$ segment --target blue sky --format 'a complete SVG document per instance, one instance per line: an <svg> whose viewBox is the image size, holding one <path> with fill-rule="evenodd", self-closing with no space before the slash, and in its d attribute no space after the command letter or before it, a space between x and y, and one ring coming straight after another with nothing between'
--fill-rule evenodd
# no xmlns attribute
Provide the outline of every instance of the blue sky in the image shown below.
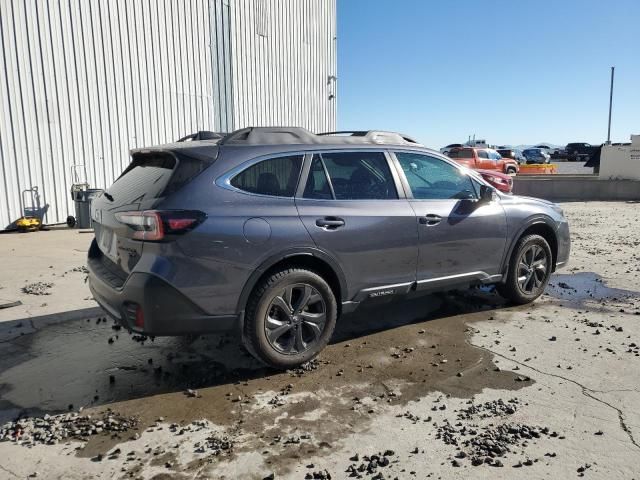
<svg viewBox="0 0 640 480"><path fill-rule="evenodd" d="M498 1L446 0L338 0L338 128L343 129L388 129L412 135L428 146L439 147L453 142L464 141L472 134L496 144L530 144L544 141L563 145L574 140L598 143L606 140L610 67L616 65L612 133L612 141L628 141L630 133L640 133L640 0L502 0Z"/></svg>

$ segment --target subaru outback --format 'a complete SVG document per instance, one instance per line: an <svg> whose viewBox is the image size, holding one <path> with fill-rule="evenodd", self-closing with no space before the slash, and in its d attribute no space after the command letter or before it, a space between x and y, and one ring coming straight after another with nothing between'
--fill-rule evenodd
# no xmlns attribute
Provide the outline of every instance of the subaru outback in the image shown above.
<svg viewBox="0 0 640 480"><path fill-rule="evenodd" d="M328 344L339 317L372 298L402 296L414 291L432 292L495 284L498 293L517 305L531 302L541 295L552 272L567 263L570 246L568 223L558 205L542 200L499 193L474 172L406 136L389 132L336 132L317 135L300 128L246 128L206 139L132 150L130 164L109 189L92 202L91 213L95 234L88 254L89 284L95 299L111 317L128 330L151 336L198 334L234 330L240 332L243 344L260 361L277 368L288 368L310 360Z"/></svg>

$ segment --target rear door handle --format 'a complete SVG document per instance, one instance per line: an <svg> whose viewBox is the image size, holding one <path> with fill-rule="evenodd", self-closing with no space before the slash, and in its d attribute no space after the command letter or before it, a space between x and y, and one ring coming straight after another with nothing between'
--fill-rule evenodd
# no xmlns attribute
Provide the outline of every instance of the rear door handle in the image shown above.
<svg viewBox="0 0 640 480"><path fill-rule="evenodd" d="M316 220L316 225L321 228L333 230L345 225L345 221L343 219L336 217L323 217L325 218L320 218Z"/></svg>
<svg viewBox="0 0 640 480"><path fill-rule="evenodd" d="M438 215L432 214L428 214L425 216L420 218L420 223L425 225L430 226L436 225L440 223L442 219L443 218Z"/></svg>

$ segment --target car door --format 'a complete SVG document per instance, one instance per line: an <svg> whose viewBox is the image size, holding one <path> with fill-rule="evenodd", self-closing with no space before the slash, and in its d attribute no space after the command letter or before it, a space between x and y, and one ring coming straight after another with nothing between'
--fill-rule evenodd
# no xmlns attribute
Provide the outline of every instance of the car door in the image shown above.
<svg viewBox="0 0 640 480"><path fill-rule="evenodd" d="M315 153L307 158L296 200L299 215L316 245L337 260L343 270L349 285L348 300L361 300L369 296L376 296L406 292L415 281L418 234L414 211L404 196L397 171L390 166L388 156L384 151L359 149L352 151L330 151Z"/></svg>
<svg viewBox="0 0 640 480"><path fill-rule="evenodd" d="M498 279L505 250L507 230L505 213L498 199L487 201L479 201L479 181L473 179L462 169L438 157L418 152L396 151L394 157L408 196L417 218L418 228L418 261L417 274L418 288L439 287L477 280Z"/></svg>
<svg viewBox="0 0 640 480"><path fill-rule="evenodd" d="M496 170L495 164L495 160L491 159L490 155L488 151L483 149L479 149L476 151L478 159L477 165L478 163L478 169L491 170Z"/></svg>
<svg viewBox="0 0 640 480"><path fill-rule="evenodd" d="M490 152L489 150L489 155L493 162L493 169L500 172L505 172L505 161L501 155L501 154L496 151L491 150Z"/></svg>

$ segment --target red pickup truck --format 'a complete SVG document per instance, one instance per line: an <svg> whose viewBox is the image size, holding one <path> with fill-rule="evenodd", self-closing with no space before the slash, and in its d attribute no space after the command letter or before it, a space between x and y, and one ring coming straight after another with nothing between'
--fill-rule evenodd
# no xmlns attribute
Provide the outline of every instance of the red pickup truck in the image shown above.
<svg viewBox="0 0 640 480"><path fill-rule="evenodd" d="M475 170L487 170L496 171L507 174L516 174L519 170L518 164L515 160L508 158L503 158L497 151L488 148L466 147L453 148L449 153L449 157L462 165Z"/></svg>

